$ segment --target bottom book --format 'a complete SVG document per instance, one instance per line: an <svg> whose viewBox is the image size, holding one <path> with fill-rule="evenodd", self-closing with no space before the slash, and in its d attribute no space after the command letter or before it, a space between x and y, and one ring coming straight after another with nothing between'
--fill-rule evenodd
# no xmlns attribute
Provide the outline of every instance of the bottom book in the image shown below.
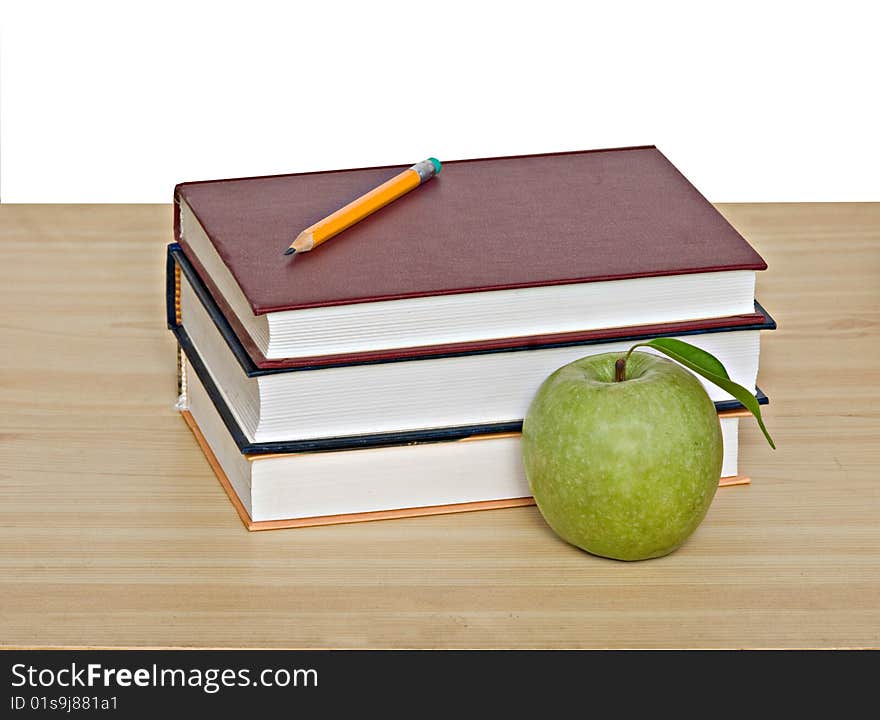
<svg viewBox="0 0 880 720"><path fill-rule="evenodd" d="M483 510L534 504L521 463L519 433L488 435L450 441L345 450L250 456L241 453L199 378L187 362L180 410L248 531L324 525L426 515ZM721 486L747 484L750 480L737 474L738 420L746 411L720 412L724 446Z"/></svg>

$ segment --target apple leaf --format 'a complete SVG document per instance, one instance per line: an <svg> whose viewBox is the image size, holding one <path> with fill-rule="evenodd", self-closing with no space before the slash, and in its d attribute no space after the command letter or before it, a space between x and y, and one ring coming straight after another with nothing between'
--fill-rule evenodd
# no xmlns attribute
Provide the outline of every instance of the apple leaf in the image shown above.
<svg viewBox="0 0 880 720"><path fill-rule="evenodd" d="M638 347L643 346L654 348L720 387L731 395L753 414L772 449L777 449L762 420L760 408L756 398L747 389L732 381L722 363L711 354L695 346L680 340L669 338L657 338L632 346L626 356Z"/></svg>

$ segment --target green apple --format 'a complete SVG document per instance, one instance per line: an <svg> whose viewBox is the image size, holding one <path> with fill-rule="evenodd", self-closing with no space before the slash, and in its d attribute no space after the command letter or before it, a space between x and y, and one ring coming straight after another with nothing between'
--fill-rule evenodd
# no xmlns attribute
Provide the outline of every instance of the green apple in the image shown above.
<svg viewBox="0 0 880 720"><path fill-rule="evenodd" d="M680 547L704 519L718 486L723 454L721 426L713 403L697 377L673 361L647 353L631 351L624 362L624 353L608 353L585 357L557 370L542 384L530 406L523 425L523 459L529 485L542 515L556 533L568 542L595 555L624 560L641 560L665 555Z"/></svg>

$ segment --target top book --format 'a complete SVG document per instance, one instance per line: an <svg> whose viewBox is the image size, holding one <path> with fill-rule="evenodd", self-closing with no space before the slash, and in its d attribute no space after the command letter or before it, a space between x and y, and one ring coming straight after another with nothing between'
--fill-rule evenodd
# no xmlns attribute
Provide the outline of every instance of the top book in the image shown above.
<svg viewBox="0 0 880 720"><path fill-rule="evenodd" d="M317 357L464 343L729 316L754 314L754 272L767 266L747 242L655 147L641 147L445 162L441 175L291 263L282 253L301 230L406 168L397 166L185 183L175 188L175 234L184 251L259 364L264 359Z"/></svg>

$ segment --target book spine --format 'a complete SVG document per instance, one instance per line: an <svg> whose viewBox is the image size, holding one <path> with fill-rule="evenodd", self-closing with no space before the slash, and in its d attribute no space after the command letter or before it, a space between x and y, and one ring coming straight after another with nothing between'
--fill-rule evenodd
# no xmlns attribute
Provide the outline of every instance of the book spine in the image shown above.
<svg viewBox="0 0 880 720"><path fill-rule="evenodd" d="M177 390L178 398L174 408L179 411L184 411L188 409L187 383L186 375L187 371L186 365L187 361L183 348L178 345L177 352Z"/></svg>
<svg viewBox="0 0 880 720"><path fill-rule="evenodd" d="M174 266L174 320L176 325L182 324L181 311L181 274L179 265L175 263Z"/></svg>
<svg viewBox="0 0 880 720"><path fill-rule="evenodd" d="M173 330L180 325L180 289L181 283L180 270L174 258L173 251L181 249L179 245L175 243L168 246L166 264L166 320L168 328Z"/></svg>
<svg viewBox="0 0 880 720"><path fill-rule="evenodd" d="M167 255L166 272L166 320L168 326L176 335L181 325L181 272L170 251L175 248L180 248L177 244L169 245L169 251ZM186 380L186 355L182 346L178 342L177 349L177 393L178 399L174 407L181 412L188 408Z"/></svg>

